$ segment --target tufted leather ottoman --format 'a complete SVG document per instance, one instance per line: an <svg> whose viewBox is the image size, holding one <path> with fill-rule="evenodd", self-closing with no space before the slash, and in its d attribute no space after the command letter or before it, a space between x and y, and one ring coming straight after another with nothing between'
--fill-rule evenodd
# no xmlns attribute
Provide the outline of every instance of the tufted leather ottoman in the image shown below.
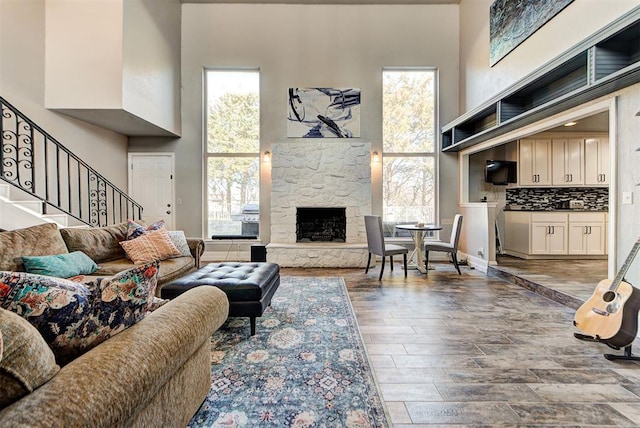
<svg viewBox="0 0 640 428"><path fill-rule="evenodd" d="M197 271L173 281L161 288L161 297L171 299L192 288L203 285L216 286L226 293L229 303L229 317L250 317L251 335L255 335L256 323L256 317L262 316L263 312L270 303L272 297L280 283L279 265L274 263L210 263Z"/></svg>

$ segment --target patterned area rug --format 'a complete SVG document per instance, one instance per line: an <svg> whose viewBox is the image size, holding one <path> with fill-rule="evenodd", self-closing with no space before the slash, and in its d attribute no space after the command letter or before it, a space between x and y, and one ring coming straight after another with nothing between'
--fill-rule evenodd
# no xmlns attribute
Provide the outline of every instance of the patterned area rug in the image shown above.
<svg viewBox="0 0 640 428"><path fill-rule="evenodd" d="M256 335L249 337L249 320L245 318L232 318L212 337L212 386L207 398L190 423L188 427L389 427L343 279L335 277L331 278L282 277L280 286L273 298L271 305L257 321Z"/></svg>

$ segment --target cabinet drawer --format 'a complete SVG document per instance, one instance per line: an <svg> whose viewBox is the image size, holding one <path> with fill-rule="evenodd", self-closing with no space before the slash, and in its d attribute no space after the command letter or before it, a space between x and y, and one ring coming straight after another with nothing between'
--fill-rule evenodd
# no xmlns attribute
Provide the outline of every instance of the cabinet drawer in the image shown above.
<svg viewBox="0 0 640 428"><path fill-rule="evenodd" d="M531 214L531 222L567 222L568 217L567 213L540 213L536 212Z"/></svg>
<svg viewBox="0 0 640 428"><path fill-rule="evenodd" d="M605 222L605 213L595 213L581 212L579 213L569 213L569 221L572 222Z"/></svg>

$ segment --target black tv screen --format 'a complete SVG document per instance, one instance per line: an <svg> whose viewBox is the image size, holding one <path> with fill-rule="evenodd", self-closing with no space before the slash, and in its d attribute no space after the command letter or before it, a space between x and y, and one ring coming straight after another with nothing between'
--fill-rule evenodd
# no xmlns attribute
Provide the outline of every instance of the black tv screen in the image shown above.
<svg viewBox="0 0 640 428"><path fill-rule="evenodd" d="M485 182L494 184L495 185L506 185L509 183L517 183L517 164L515 161L497 160L486 160L485 178Z"/></svg>

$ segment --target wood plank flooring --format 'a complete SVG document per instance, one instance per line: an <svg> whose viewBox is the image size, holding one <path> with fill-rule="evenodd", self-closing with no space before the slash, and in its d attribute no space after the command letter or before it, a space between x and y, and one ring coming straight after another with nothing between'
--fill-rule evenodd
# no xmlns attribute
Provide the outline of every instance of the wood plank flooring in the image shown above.
<svg viewBox="0 0 640 428"><path fill-rule="evenodd" d="M424 275L411 270L407 279L398 264L392 272L387 265L382 281L377 281L379 266L365 274L363 269L282 269L282 275L299 276L342 276L345 281L385 404L395 427L476 426L570 426L575 427L640 426L640 363L625 361L613 362L605 359L602 353L620 353L601 344L580 341L574 338L573 316L576 310L522 287L465 267L459 276L449 263L435 263L436 270Z"/></svg>

